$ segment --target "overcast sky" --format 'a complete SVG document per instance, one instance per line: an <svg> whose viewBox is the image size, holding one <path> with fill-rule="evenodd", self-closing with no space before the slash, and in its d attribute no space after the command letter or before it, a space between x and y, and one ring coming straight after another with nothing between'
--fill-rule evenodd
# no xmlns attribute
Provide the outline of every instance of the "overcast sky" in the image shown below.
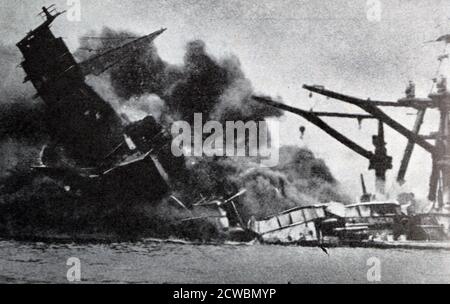
<svg viewBox="0 0 450 304"><path fill-rule="evenodd" d="M116 29L127 29L143 35L167 26L168 31L157 39L156 44L163 59L173 63L181 63L183 55L185 42L194 39L205 40L209 52L218 58L232 54L239 57L244 71L257 92L281 97L286 103L306 109L359 112L349 105L318 97L308 98L308 93L301 88L302 84L322 84L331 89L365 98L395 100L401 97L409 78L416 82L418 94L426 96L429 92L437 65L436 56L442 52L443 44L424 44L424 42L450 32L450 2L442 0L380 0L382 9L380 22L370 21L367 17L368 4L366 0L331 0L327 1L297 0L276 1L262 0L241 1L233 0L212 1L200 0L101 0L97 1L81 0L81 21L72 22L63 17L52 26L56 34L64 37L72 50L78 46L78 37L93 29L101 29L104 25ZM368 186L373 187L373 172L367 173L368 161L357 155L299 117L287 114L281 121L281 141L285 144L305 145L325 160L344 187L356 195L360 193L359 174L366 173ZM33 0L0 0L0 43L5 44L15 44L29 30L35 27L41 20L36 16L42 5L55 3L60 10L66 9L70 1L62 0L41 1ZM414 191L421 196L426 196L430 166L430 156L420 148L416 148L408 174L405 190ZM376 124L366 121L359 130L357 121L326 119L334 126L372 151L371 137L376 131ZM388 127L387 131L388 153L394 157L395 168L389 172L389 185L393 184L406 141ZM399 109L386 111L411 129L414 122L414 110ZM436 115L430 114L423 130L424 135L437 129ZM304 141L300 141L298 128L303 125L307 127Z"/></svg>

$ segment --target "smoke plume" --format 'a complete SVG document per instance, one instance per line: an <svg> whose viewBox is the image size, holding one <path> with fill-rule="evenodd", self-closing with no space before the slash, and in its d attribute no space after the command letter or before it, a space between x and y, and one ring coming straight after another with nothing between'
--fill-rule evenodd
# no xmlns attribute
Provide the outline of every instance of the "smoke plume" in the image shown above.
<svg viewBox="0 0 450 304"><path fill-rule="evenodd" d="M130 113L142 106L146 96L159 96L154 102L147 100L159 109L147 112L170 117L171 121L179 119L193 123L194 113L202 113L204 120L229 121L261 121L271 117L278 117L283 114L278 110L255 102L251 97L254 92L251 82L242 71L239 60L234 56L218 59L207 53L207 45L202 41L197 40L187 43L183 66L175 66L165 62L161 59L155 46L151 45L138 51L129 59L113 67L107 73L112 89ZM178 190L183 200L191 201L201 197L226 197L232 195L243 187L250 188L242 205L245 213L264 216L300 204L308 204L335 199L343 199L336 181L323 161L315 159L312 152L293 147L283 147L280 157L282 162L278 167L271 169L259 169L257 164L248 159L238 158L191 158L187 160L189 177ZM129 32L118 32L105 28L99 35L107 39L91 41L85 39L81 49L97 49L104 50L120 45L121 38L135 36ZM137 107L136 100L141 100ZM264 200L270 201L265 204Z"/></svg>
<svg viewBox="0 0 450 304"><path fill-rule="evenodd" d="M18 51L14 46L7 46L0 44L0 76L1 80L0 85L0 178L3 178L11 174L11 170L29 168L39 153L38 145L44 141L46 137L46 133L43 104L40 100L32 98L35 93L29 84L23 84L24 74L19 66L21 58Z"/></svg>
<svg viewBox="0 0 450 304"><path fill-rule="evenodd" d="M128 121L137 121L150 114L168 128L173 121L182 120L193 123L194 113L203 113L203 120L230 121L262 121L268 118L280 117L282 113L276 109L264 106L252 100L253 88L250 80L245 76L238 59L234 56L218 59L208 53L206 43L196 40L187 44L182 65L173 65L162 60L153 43L140 49L99 77L90 77L87 81L119 113L125 115ZM280 151L280 164L273 168L261 168L254 159L241 157L186 157L183 170L171 175L173 193L188 206L203 198L209 199L228 198L243 188L248 189L245 195L236 200L237 210L245 222L251 217L262 218L295 206L347 199L340 191L338 184L323 161L315 158L312 152L296 147L282 147ZM57 189L57 181L41 178L34 180L22 170L4 181L0 199L0 209L5 210L12 204L19 206L13 214L22 220L0 226L0 230L13 234L10 230L20 230L20 223L25 224L24 232L31 231L38 226L43 231L55 230L59 233L65 232L55 223L72 223L60 227L78 227L70 231L76 234L82 231L92 233L108 232L130 236L135 232L164 236L177 235L191 238L204 237L210 226L207 220L200 225L191 224L188 230L185 224L181 225L179 220L193 215L187 211L179 208L166 198L152 206L142 202L112 204L81 201L77 198ZM0 138L14 138L18 140L38 138L34 143L37 147L45 136L45 110L39 102L35 103L28 97L18 98L17 93L22 91L16 84L22 81L15 78L6 91L12 91L16 97L2 94L1 113L7 123L0 125ZM88 36L100 36L106 39L80 39L80 48L75 53L78 61L128 42L133 33L105 28L101 33L89 33ZM10 65L20 60L2 51L0 59ZM89 210L96 210L98 217L93 217ZM50 223L43 223L40 219L51 218ZM52 208L52 204L59 204L57 209ZM9 221L3 217L0 222ZM30 206L33 212L26 211ZM234 214L228 207L229 214Z"/></svg>
<svg viewBox="0 0 450 304"><path fill-rule="evenodd" d="M223 122L228 120L261 121L268 117L281 117L281 111L264 106L250 99L253 92L251 83L242 72L239 60L233 56L219 60L207 53L205 42L198 40L187 43L183 66L175 66L162 60L153 44L136 52L128 59L111 68L104 77L108 77L113 91L122 102L148 94L153 94L165 101L168 113L175 119L193 122L194 113L202 113L205 120L216 120ZM92 34L106 39L97 40L82 39L80 48L77 52L78 58L83 59L89 58L93 50L107 50L127 42L127 37L134 37L134 33L126 32L117 32L106 27L101 33Z"/></svg>

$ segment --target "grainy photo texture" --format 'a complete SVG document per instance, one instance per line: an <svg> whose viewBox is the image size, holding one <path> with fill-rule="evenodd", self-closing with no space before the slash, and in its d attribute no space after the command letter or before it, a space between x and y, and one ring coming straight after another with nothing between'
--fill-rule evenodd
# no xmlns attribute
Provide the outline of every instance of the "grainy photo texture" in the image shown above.
<svg viewBox="0 0 450 304"><path fill-rule="evenodd" d="M22 1L0 0L0 283L218 283L225 284L370 283L450 283L450 89L446 83L449 75L450 7L449 1L403 0L226 0L28 0ZM221 296L228 298L270 298L277 290L229 290ZM206 299L208 294L180 290L173 293L173 299Z"/></svg>

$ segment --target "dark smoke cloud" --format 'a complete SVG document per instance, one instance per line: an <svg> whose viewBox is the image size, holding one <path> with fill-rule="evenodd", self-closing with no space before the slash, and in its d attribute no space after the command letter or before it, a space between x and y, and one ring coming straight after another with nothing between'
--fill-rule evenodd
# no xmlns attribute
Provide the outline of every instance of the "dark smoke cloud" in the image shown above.
<svg viewBox="0 0 450 304"><path fill-rule="evenodd" d="M44 118L45 111L42 104L31 104L32 100L22 99L13 99L13 102L4 103L0 103L0 141L8 139L14 139L34 143L40 142L44 137L46 133L46 130Z"/></svg>
<svg viewBox="0 0 450 304"><path fill-rule="evenodd" d="M164 96L168 86L182 77L180 69L163 61L157 52L156 48L153 44L149 44L146 48L141 48L137 50L124 61L109 69L106 74L109 76L109 81L115 94L121 99L126 100L136 96L140 96L146 94L155 94L159 96ZM80 48L76 51L75 55L80 61L103 52L119 46L132 40L130 37L135 37L135 33L124 31L115 31L109 28L105 28L99 33L95 32L91 32L80 39Z"/></svg>
<svg viewBox="0 0 450 304"><path fill-rule="evenodd" d="M13 46L8 46L0 45L0 76L1 80L0 85L0 141L10 138L14 139L32 141L38 140L45 134L43 110L43 104L38 100L33 100L32 97L35 93L30 84L23 84L24 74L19 66L21 58L17 49Z"/></svg>
<svg viewBox="0 0 450 304"><path fill-rule="evenodd" d="M38 145L44 141L46 137L46 131L44 119L44 109L41 100L31 98L35 93L31 85L22 83L25 75L19 65L21 58L16 46L4 45L0 45L0 114L0 179L12 174L11 172L18 168L24 169L30 166L39 154L39 150Z"/></svg>
<svg viewBox="0 0 450 304"><path fill-rule="evenodd" d="M162 60L153 44L139 50L128 59L112 68L107 73L112 87L117 96L126 101L133 97L149 94L154 94L159 96L166 102L170 115L177 119L193 122L194 113L202 113L205 120L217 120L223 122L227 120L260 121L268 117L281 117L281 112L275 109L265 107L255 102L250 98L253 93L251 82L247 79L242 71L239 60L233 56L219 60L207 53L205 42L198 40L187 43L183 66L172 65ZM129 41L125 38L135 36L132 32L117 32L105 27L101 33L92 33L88 36L100 36L106 39L82 39L80 48L77 53L80 59L88 58L90 50L107 50Z"/></svg>
<svg viewBox="0 0 450 304"><path fill-rule="evenodd" d="M250 80L246 78L236 57L217 59L207 53L205 43L197 40L187 43L183 65L175 66L163 61L152 44L138 50L126 60L89 82L118 112L126 114L132 120L137 120L150 113L168 126L172 121L181 119L192 123L195 113L202 113L204 120L261 121L267 118L282 116L280 111L258 104L251 99L253 89ZM0 222L0 232L11 235L22 234L29 235L37 232L44 235L49 232L66 233L74 237L82 233L109 233L127 237L147 235L168 237L207 238L203 232L212 230L208 220L181 224L180 220L193 215L189 212L181 209L167 199L150 206L147 202L100 202L74 197L61 190L57 182L41 176L35 177L22 167L15 174L3 179L0 189L0 213L5 215ZM251 158L214 157L186 158L185 170L172 177L174 194L189 206L202 197L210 199L230 197L241 189L246 187L247 193L236 201L240 215L246 221L251 217L262 218L298 205L308 205L327 201L344 199L336 181L323 161L316 159L311 152L295 147L282 147L280 153L281 164L274 168L262 168ZM15 96L8 105L1 104L7 123L3 128L6 137L33 137L33 131L44 135L43 119L46 111L28 98L21 99ZM126 42L126 39L81 39L81 46L76 53L77 60L86 59L94 54L95 50L104 51ZM135 35L129 32L117 32L106 28L100 33L89 33L88 36L101 36L107 38L125 38ZM9 58L5 61L11 63L17 62L19 58ZM17 88L11 88L12 93L22 92ZM226 206L230 216L235 213ZM34 158L23 155L19 157Z"/></svg>
<svg viewBox="0 0 450 304"><path fill-rule="evenodd" d="M253 88L250 80L246 78L241 68L239 60L234 56L218 59L207 53L207 47L203 41L196 40L187 43L183 64L178 67L163 61L160 57L154 44L139 50L129 59L109 70L105 76L122 104L126 104L128 114L137 109L136 100L140 100L138 104L140 110L147 100L142 96L158 96L165 108L157 112L169 117L171 121L180 119L193 123L194 113L203 113L203 120L232 121L262 121L270 117L278 117L283 114L279 111L252 101ZM228 197L245 187L249 191L241 200L239 209L247 220L252 215L261 218L294 206L312 204L334 200L347 200L340 190L336 181L323 161L315 158L312 152L295 147L283 147L280 152L281 165L270 169L262 169L250 158L209 157L187 159L186 178L177 181L175 188L176 193L187 205L203 197L209 198ZM80 56L86 56L86 49L106 50L124 43L127 40L115 39L135 36L130 32L117 32L107 28L100 33L91 33L92 36L101 36L107 39L97 40L82 40L82 46L79 52Z"/></svg>
<svg viewBox="0 0 450 304"><path fill-rule="evenodd" d="M189 178L183 186L179 188L177 195L184 201L190 202L194 198L204 197L209 198L228 198L243 188L247 189L246 194L239 199L238 210L246 221L252 216L261 219L279 212L298 206L303 206L334 201L348 202L352 200L343 192L323 161L316 158L311 151L292 146L285 146L280 149L280 158L282 162L275 168L262 168L249 158L188 158L188 166ZM228 210L232 215L234 210Z"/></svg>
<svg viewBox="0 0 450 304"><path fill-rule="evenodd" d="M236 57L232 56L219 60L206 52L207 47L203 41L196 40L187 43L183 66L173 66L163 61L158 54L154 44L140 50L130 59L112 68L107 74L114 92L128 107L128 113L135 113L130 110L135 108L136 99L149 94L159 96L166 106L164 114L175 120L181 119L192 123L194 113L203 113L203 120L232 121L262 121L270 117L279 117L282 113L275 109L261 105L252 100L253 88L250 80L246 78ZM216 157L188 158L186 174L187 178L178 180L174 188L178 197L188 205L203 197L210 198L228 198L244 187L249 191L241 198L238 208L245 221L252 216L262 218L298 205L306 205L333 200L346 200L336 181L323 161L315 158L312 152L295 147L283 147L280 152L280 163L279 167L262 169L256 162L249 158ZM134 35L129 32L115 32L110 29L104 29L99 35L108 39L94 41L97 49L108 49L118 45L118 40L110 38L129 37ZM84 48L94 48L92 41L88 40L91 45L85 44ZM139 109L145 100L140 99Z"/></svg>

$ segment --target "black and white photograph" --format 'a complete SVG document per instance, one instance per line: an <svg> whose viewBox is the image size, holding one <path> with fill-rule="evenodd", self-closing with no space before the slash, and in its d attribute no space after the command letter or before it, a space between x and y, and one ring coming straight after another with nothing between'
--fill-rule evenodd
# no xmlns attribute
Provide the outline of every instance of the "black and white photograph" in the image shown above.
<svg viewBox="0 0 450 304"><path fill-rule="evenodd" d="M450 2L446 0L117 0L0 0L0 284L147 284L187 286L173 289L167 296L173 301L207 302L213 298L232 301L239 299L266 300L281 294L275 285L320 284L450 284L450 83ZM219 284L225 286L212 293L191 284Z"/></svg>

